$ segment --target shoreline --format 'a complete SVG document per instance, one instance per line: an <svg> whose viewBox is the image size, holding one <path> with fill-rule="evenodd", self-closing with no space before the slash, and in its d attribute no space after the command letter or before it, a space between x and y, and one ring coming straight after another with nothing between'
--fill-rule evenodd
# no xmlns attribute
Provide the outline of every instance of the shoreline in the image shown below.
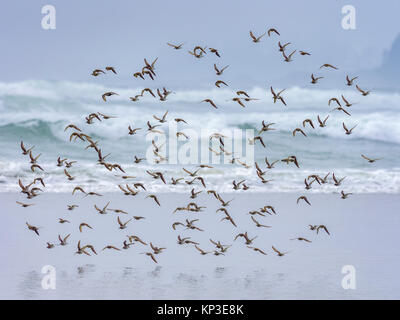
<svg viewBox="0 0 400 320"><path fill-rule="evenodd" d="M226 221L220 222L223 215L214 211L220 207L218 202L212 195L200 194L195 201L206 208L202 213L172 213L176 207L192 201L187 194L159 194L160 208L144 192L135 198L113 193L98 197L73 196L69 194L47 193L34 199L35 207L19 208L14 201L25 199L16 193L0 193L0 201L3 205L3 222L7 227L0 236L0 251L2 256L0 297L22 299L80 299L147 299L203 299L293 299L297 298L356 299L399 298L400 281L395 279L400 262L400 249L392 246L397 243L400 218L398 214L400 195L353 195L344 201L332 194L310 194L311 207L304 203L296 204L297 194L279 194L237 193L221 194L224 200L234 199L227 209L237 224L236 228ZM136 244L128 250L114 251L100 251L107 243L120 247L128 234L136 234L146 241L167 249L157 256L158 265L141 252L149 252L149 246ZM209 242L210 238L232 246L224 256L202 255L191 245L177 245L177 234L198 242L202 250L213 251L213 245ZM43 290L40 285L43 275L40 269L45 265L53 265L57 271L58 290ZM340 270L346 265L354 265L357 271L357 290L344 290L341 285L343 275ZM257 216L257 221L273 227L257 228L247 213L267 204L275 206L277 215ZM234 240L235 235L248 230L249 237L256 237L253 245L266 251L266 257L247 248L242 238ZM95 245L98 256L75 255L77 240ZM184 223L185 219L200 219L196 223L204 232L179 227L174 231L171 226L176 220ZM68 246L45 249L46 240L56 243L58 234L64 235L71 233ZM129 214L98 214L92 205L104 206L110 200L110 208L126 210ZM317 234L307 229L308 224L325 224L332 235ZM117 216L124 222L134 215L145 216L144 220L130 222L125 230L118 229ZM25 227L26 221L41 228L39 237ZM80 233L77 226L84 220L94 228ZM271 249L272 245L288 254L279 258ZM307 237L312 243L289 240L298 236ZM67 204L77 203L80 207L73 211L65 209ZM58 217L68 219L71 223L59 224ZM116 284L111 290L110 283Z"/></svg>

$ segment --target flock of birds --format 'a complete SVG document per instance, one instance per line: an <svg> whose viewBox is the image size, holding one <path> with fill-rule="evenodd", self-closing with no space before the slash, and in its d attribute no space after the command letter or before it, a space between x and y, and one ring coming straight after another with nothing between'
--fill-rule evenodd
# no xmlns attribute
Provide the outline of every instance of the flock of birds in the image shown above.
<svg viewBox="0 0 400 320"><path fill-rule="evenodd" d="M182 169L186 177L170 177L170 183L174 185L183 182L190 186L190 203L182 207L177 207L173 213L184 211L189 212L202 212L206 207L197 204L194 199L204 191L221 204L215 213L222 214L221 222L228 222L236 229L237 224L228 210L232 200L226 201L215 190L207 189L205 180L199 173L213 167L206 164L200 164L196 170ZM79 140L86 143L85 149L92 150L97 153L97 163L109 171L118 171L121 182L117 186L124 195L134 197L140 192L147 192L145 184L141 182L127 183L136 177L128 175L120 164L106 161L110 154L104 155L98 141L94 141L91 136L87 135L76 124L69 124L64 131L71 130L70 142ZM166 248L156 246L150 241L146 241L135 235L128 235L120 246L106 245L100 250L114 250L129 249L136 242L150 249L143 253L157 263L156 256L162 253ZM207 251L201 248L201 244L188 237L177 235L177 245L190 245L202 255L210 254L221 255L226 254L231 245L225 245L217 240L209 239L214 249ZM299 161L294 154L271 162L265 156L265 170L256 162L255 171L262 184L271 182L266 177L268 170L272 170L277 163L284 163L300 167ZM346 177L338 177L330 172L323 176L313 174L304 178L305 190L311 189L313 184L321 185L331 183L339 188ZM30 200L41 194L45 185L44 178L36 176L32 182L25 184L19 179L18 183L22 193ZM270 205L266 205L259 209L249 211L250 219L257 228L271 228L259 221L269 215L276 215L277 211ZM160 89L145 88L138 94L129 98L133 102L137 102L146 94L165 102L172 92L164 87ZM210 138L219 141L219 150L209 149L216 154L232 155L231 163L241 165L247 169L253 166L234 157L232 153L225 149L224 136L215 132ZM152 63L145 59L141 70L133 74L134 78L155 80L157 57ZM22 154L29 157L31 172L45 171L38 161L41 154L34 155L33 147L27 148L21 140ZM353 104L341 94L341 98L333 97L327 102L329 106L334 105L333 111L340 111L350 116L350 108ZM246 232L240 232L233 236L233 242L242 237L247 248L267 256L266 249L254 246L256 236L252 237ZM196 46L188 53L198 60L210 53L220 58L219 49ZM66 179L73 182L75 178L70 171L76 162L57 157L57 166L63 169ZM204 232L197 224L200 219L186 220L172 223L173 230L180 228ZM251 97L245 90L238 90L231 100L246 108L246 103L258 99ZM262 134L275 129L272 124L262 121L260 131L249 143L254 145L257 141L265 148ZM157 124L147 123L147 132L162 133L157 128L167 121L168 110L162 116L152 115ZM290 42L282 44L279 40L278 47L284 61L288 63L294 60L297 49L287 53ZM302 121L302 127L295 128L292 132L293 137L300 133L307 138L306 126L314 130L316 126L311 118ZM83 244L78 240L75 254L99 254L92 244ZM115 118L98 112L85 117L86 124L91 125L98 122ZM110 201L103 207L93 206L100 216L111 212L128 215L125 210L109 208ZM274 28L256 37L250 30L250 40L255 43L259 43L267 33L269 37L279 37L280 33ZM274 103L281 102L285 107L287 104L284 95L285 89L276 92L271 85L269 89ZM160 151L163 145L157 145L153 139L152 144L156 163L161 163L168 160ZM164 184L168 184L166 175L160 171L145 171L154 179ZM134 216L124 221L119 215L116 220L120 229L126 229L132 219L139 220L146 219L142 216ZM47 241L47 248L52 250L56 245L67 246L70 233L65 236L58 235L58 245ZM74 186L72 194L81 193L85 196L99 197L104 196L97 192L86 192L82 186ZM232 181L232 190L247 190L251 187L244 180L238 181ZM108 72L118 74L114 67L108 66L104 69L95 69L90 75L97 77ZM317 233L323 231L330 236L327 226L309 224L308 229ZM93 228L88 222L81 222L78 227L80 233ZM213 64L217 76L222 76L229 65L222 67ZM324 118L316 117L320 128L327 126L329 115ZM40 236L39 227L26 222L27 228ZM102 94L102 100L106 103L108 98L119 93L109 91ZM157 206L162 206L156 194L149 194L145 197L153 200ZM311 202L305 195L300 195L297 200L298 205L302 201L311 206ZM323 63L319 69L338 70L333 64ZM356 126L349 128L343 121L344 134L351 135ZM316 84L325 77L311 74L311 83ZM205 98L201 103L207 103L217 110L217 105L211 98ZM351 87L358 78L346 76L346 85ZM126 134L134 135L143 128L133 128L129 126ZM229 85L224 81L220 79L214 83L217 88ZM281 257L287 253L272 246L273 252ZM356 88L363 96L368 96L371 92L361 89L357 83ZM184 44L166 44L176 50L181 50ZM290 239L310 243L309 239L299 236ZM17 204L25 208L35 204L17 201ZM380 160L361 155L361 157L370 163ZM137 164L147 159L135 156L133 162ZM346 199L352 193L347 193L342 190L340 194L342 199ZM300 56L311 56L309 52L298 50ZM177 123L188 124L183 118L174 118ZM66 207L71 211L79 207L76 203ZM59 218L59 224L71 223L66 219ZM177 136L189 137L182 132L177 132ZM196 191L197 186L201 186L204 190Z"/></svg>

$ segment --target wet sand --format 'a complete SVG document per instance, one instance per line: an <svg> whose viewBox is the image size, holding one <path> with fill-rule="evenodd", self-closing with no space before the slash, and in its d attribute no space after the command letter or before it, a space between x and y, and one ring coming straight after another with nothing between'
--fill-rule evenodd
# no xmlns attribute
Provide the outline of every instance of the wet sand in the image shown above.
<svg viewBox="0 0 400 320"><path fill-rule="evenodd" d="M400 266L400 249L398 243L400 224L400 196L385 194L358 194L342 200L338 194L307 194L312 206L295 202L299 194L281 193L239 193L221 194L224 200L234 199L228 210L238 226L234 227L228 222L219 222L223 215L214 211L221 206L213 196L202 193L195 201L207 208L201 213L172 212L178 206L183 206L192 201L186 193L159 194L160 208L144 192L135 197L127 197L121 194L106 194L101 197L88 197L59 193L44 194L34 199L35 206L27 208L18 207L14 201L30 202L19 193L0 193L2 230L0 234L0 299L7 299L384 299L400 299L400 278L397 272ZM115 251L100 251L107 244L120 247L128 234L134 234L157 246L168 248L157 256L158 265L141 253L149 251L149 247L137 243L127 250ZM176 242L178 234L199 242L202 249L210 252L213 248L209 238L233 245L224 256L202 255L191 245L180 246ZM272 228L257 228L247 213L268 204L275 206L278 215L256 216L256 220ZM56 271L56 290L43 290L41 284L43 276L41 269L46 265L54 266ZM356 290L342 289L342 268L346 265L353 265L356 271ZM242 238L233 241L236 234L245 231L255 238L253 245L265 250L267 257L247 248ZM98 252L97 256L75 255L77 241L93 244ZM180 225L175 232L170 225L177 220L183 222L187 219L199 219L196 225L205 231L186 230ZM111 208L124 209L129 215L110 213L100 216L92 205L104 206L109 200ZM64 236L70 232L69 245L46 249L46 241L57 243L58 233ZM308 231L308 224L326 224L332 236ZM145 220L132 220L124 231L118 228L117 215L125 222L134 215L145 216ZM39 227L40 237L26 228L25 221ZM289 253L283 257L276 256L271 249L272 245ZM88 222L94 228L79 232L78 227L81 222ZM310 239L312 243L289 240L299 236ZM67 211L67 203L80 205L73 211ZM58 217L66 219L71 223L59 224Z"/></svg>

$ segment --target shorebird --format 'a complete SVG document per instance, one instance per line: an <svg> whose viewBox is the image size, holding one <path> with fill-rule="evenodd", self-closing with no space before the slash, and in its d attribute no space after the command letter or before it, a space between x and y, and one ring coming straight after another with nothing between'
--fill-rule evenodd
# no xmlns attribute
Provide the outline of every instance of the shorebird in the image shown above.
<svg viewBox="0 0 400 320"><path fill-rule="evenodd" d="M64 172L67 177L69 181L71 181L75 179L75 177L71 176L65 168L64 171Z"/></svg>
<svg viewBox="0 0 400 320"><path fill-rule="evenodd" d="M141 95L136 95L133 97L129 97L130 101L137 102L135 101L139 101L139 98L143 96Z"/></svg>
<svg viewBox="0 0 400 320"><path fill-rule="evenodd" d="M211 239L208 240L212 243L212 244L216 246L216 248L221 250L223 252L227 250L231 245L224 245L220 243L222 242L218 241L215 241Z"/></svg>
<svg viewBox="0 0 400 320"><path fill-rule="evenodd" d="M132 75L136 78L140 78L144 80L145 79L143 74L141 73L143 72L136 72ZM141 94L140 96L142 96Z"/></svg>
<svg viewBox="0 0 400 320"><path fill-rule="evenodd" d="M184 43L183 43L176 45L169 43L167 43L167 45L172 47L176 50L177 50L181 49Z"/></svg>
<svg viewBox="0 0 400 320"><path fill-rule="evenodd" d="M173 230L176 230L176 228L178 225L185 226L183 223L179 222L174 222L172 225ZM176 212L178 208L182 209L183 210L187 210L187 207L179 207L175 210Z"/></svg>
<svg viewBox="0 0 400 320"><path fill-rule="evenodd" d="M321 127L325 127L326 125L326 121L328 120L329 116L329 115L322 121L319 115L318 115L317 119L319 123L320 128Z"/></svg>
<svg viewBox="0 0 400 320"><path fill-rule="evenodd" d="M342 189L341 194L341 198L344 199L349 198L347 197L353 193L345 193Z"/></svg>
<svg viewBox="0 0 400 320"><path fill-rule="evenodd" d="M233 187L234 190L238 190L240 189L240 185L246 181L244 180L240 180L242 181L237 182L234 180L232 181Z"/></svg>
<svg viewBox="0 0 400 320"><path fill-rule="evenodd" d="M86 193L84 197L91 196L103 196L101 194L94 192L89 192L87 193Z"/></svg>
<svg viewBox="0 0 400 320"><path fill-rule="evenodd" d="M107 102L106 97L109 97L113 95L118 95L117 93L113 92L107 92L102 95L102 99L106 102L106 100Z"/></svg>
<svg viewBox="0 0 400 320"><path fill-rule="evenodd" d="M305 51L299 50L299 53L303 56L307 55L308 56L312 55L311 54Z"/></svg>
<svg viewBox="0 0 400 320"><path fill-rule="evenodd" d="M260 135L261 133L269 131L276 130L275 128L271 128L269 127L273 125L276 123L265 123L264 119L262 122L262 128L260 130L258 134Z"/></svg>
<svg viewBox="0 0 400 320"><path fill-rule="evenodd" d="M64 132L69 129L71 128L77 131L81 132L82 130L75 125L74 124L70 124L66 126L64 130Z"/></svg>
<svg viewBox="0 0 400 320"><path fill-rule="evenodd" d="M242 90L238 90L240 91L236 91L236 93L238 96L243 95L247 97L247 98L251 98L250 97L247 92L246 92Z"/></svg>
<svg viewBox="0 0 400 320"><path fill-rule="evenodd" d="M70 223L71 222L67 220L62 218L57 218L59 219L59 223L62 224L66 223Z"/></svg>
<svg viewBox="0 0 400 320"><path fill-rule="evenodd" d="M30 163L32 164L36 164L38 159L38 158L42 155L40 154L35 157L33 155L32 151L29 151L28 156L29 154L30 159Z"/></svg>
<svg viewBox="0 0 400 320"><path fill-rule="evenodd" d="M28 204L17 201L15 202L24 208L29 207L35 205L33 204Z"/></svg>
<svg viewBox="0 0 400 320"><path fill-rule="evenodd" d="M46 248L51 249L55 247L55 245L49 242L46 242Z"/></svg>
<svg viewBox="0 0 400 320"><path fill-rule="evenodd" d="M74 253L79 254L85 254L89 256L91 255L89 253L85 251L85 247L81 247L81 241L79 240L77 244L77 251Z"/></svg>
<svg viewBox="0 0 400 320"><path fill-rule="evenodd" d="M164 123L167 122L166 117L168 113L168 109L161 118L157 117L158 116L153 115L153 118L160 122L160 123Z"/></svg>
<svg viewBox="0 0 400 320"><path fill-rule="evenodd" d="M150 243L150 246L154 253L154 254L158 254L162 252L162 251L166 249L167 248L160 248L153 245L151 241Z"/></svg>
<svg viewBox="0 0 400 320"><path fill-rule="evenodd" d="M143 245L147 245L147 243L145 242L139 237L135 235L129 235L127 236L130 243L137 242L141 243Z"/></svg>
<svg viewBox="0 0 400 320"><path fill-rule="evenodd" d="M221 88L221 86L222 84L226 86L227 86L229 85L225 82L221 80L219 80L215 82L215 86L219 88Z"/></svg>
<svg viewBox="0 0 400 320"><path fill-rule="evenodd" d="M267 205L265 206L259 210L264 213L268 213L270 215L272 214L267 210L269 210L274 214L276 215L276 212L273 206L269 205Z"/></svg>
<svg viewBox="0 0 400 320"><path fill-rule="evenodd" d="M134 135L136 134L138 130L141 130L141 128L134 128L133 130L129 124L128 128L129 132L127 133L130 135Z"/></svg>
<svg viewBox="0 0 400 320"><path fill-rule="evenodd" d="M321 65L320 69L324 67L327 68L331 68L337 70L338 70L338 68L330 64L326 63L326 64Z"/></svg>
<svg viewBox="0 0 400 320"><path fill-rule="evenodd" d="M71 168L74 163L77 163L77 161L68 161L70 162L66 161L65 162L66 168Z"/></svg>
<svg viewBox="0 0 400 320"><path fill-rule="evenodd" d="M181 238L181 237L179 234L177 238L178 239L177 243L180 245L189 244L199 245L200 244L191 240L188 240L192 238L190 237Z"/></svg>
<svg viewBox="0 0 400 320"><path fill-rule="evenodd" d="M347 135L350 135L352 133L353 129L357 127L357 125L356 125L349 130L346 126L344 122L342 124L345 131L346 136Z"/></svg>
<svg viewBox="0 0 400 320"><path fill-rule="evenodd" d="M280 41L278 43L280 53L281 52L283 52L285 50L287 46L291 44L290 42L286 43L282 45Z"/></svg>
<svg viewBox="0 0 400 320"><path fill-rule="evenodd" d="M203 192L201 191L195 192L195 190L193 187L191 191L191 195L190 197L191 199L195 199L197 196L198 195Z"/></svg>
<svg viewBox="0 0 400 320"><path fill-rule="evenodd" d="M251 220L255 223L256 227L258 227L271 228L271 226L261 224L252 216L251 215Z"/></svg>
<svg viewBox="0 0 400 320"><path fill-rule="evenodd" d="M210 104L210 105L216 109L218 109L218 108L215 104L211 99L205 99L200 102L206 102Z"/></svg>
<svg viewBox="0 0 400 320"><path fill-rule="evenodd" d="M341 95L342 99L344 102L346 107L350 107L355 103L351 103L342 95Z"/></svg>
<svg viewBox="0 0 400 320"><path fill-rule="evenodd" d="M304 120L303 120L302 124L304 128L305 128L305 127L307 123L314 129L315 129L314 125L311 119L306 119Z"/></svg>
<svg viewBox="0 0 400 320"><path fill-rule="evenodd" d="M256 140L260 141L261 145L265 148L266 148L266 146L261 136L258 136L254 137L255 138L249 140L249 143L251 140L251 143L249 144L254 144Z"/></svg>
<svg viewBox="0 0 400 320"><path fill-rule="evenodd" d="M295 129L294 129L292 133L293 137L295 137L297 132L300 132L303 136L307 137L307 136L301 128L297 128Z"/></svg>
<svg viewBox="0 0 400 320"><path fill-rule="evenodd" d="M60 155L57 159L57 165L58 167L62 167L64 164L64 163L67 159L68 158L62 159L61 159Z"/></svg>
<svg viewBox="0 0 400 320"><path fill-rule="evenodd" d="M289 55L288 57L284 51L283 50L282 54L284 58L285 63L286 62L291 62L292 60L293 62L292 57L296 52L296 50L295 50L289 54Z"/></svg>
<svg viewBox="0 0 400 320"><path fill-rule="evenodd" d="M37 164L32 164L34 165L30 165L32 166L30 167L32 172L35 172L36 167L37 168L41 170L42 171L44 171L44 169L40 166Z"/></svg>
<svg viewBox="0 0 400 320"><path fill-rule="evenodd" d="M122 231L122 229L126 229L126 225L132 220L132 218L125 222L122 222L120 218L118 217L117 216L117 221L119 225L119 227Z"/></svg>
<svg viewBox="0 0 400 320"><path fill-rule="evenodd" d="M69 234L63 238L59 235L58 236L59 242L60 240L60 245L63 246L67 245L68 244L67 241L68 237L69 239L70 234Z"/></svg>
<svg viewBox="0 0 400 320"><path fill-rule="evenodd" d="M210 52L215 54L217 57L220 57L220 55L217 49L213 48L209 48L209 50Z"/></svg>
<svg viewBox="0 0 400 320"><path fill-rule="evenodd" d="M255 36L252 32L252 31L249 32L251 39L252 37L252 41L255 43L258 43L261 39L261 38L265 36L266 33L264 33L258 37Z"/></svg>
<svg viewBox="0 0 400 320"><path fill-rule="evenodd" d="M236 102L241 106L244 108L247 106L242 102L242 98L237 97L233 97L235 98L232 98L232 101Z"/></svg>
<svg viewBox="0 0 400 320"><path fill-rule="evenodd" d="M336 102L339 107L341 107L340 101L336 98L334 97L330 99L329 98L328 105L330 106L332 102Z"/></svg>
<svg viewBox="0 0 400 320"><path fill-rule="evenodd" d="M109 201L102 209L98 208L96 204L95 203L94 207L100 214L105 214L107 213L107 209L110 203Z"/></svg>
<svg viewBox="0 0 400 320"><path fill-rule="evenodd" d="M325 178L321 178L320 176L320 183L322 184L326 184L327 182L327 178L329 177L330 173L330 172L323 177Z"/></svg>
<svg viewBox="0 0 400 320"><path fill-rule="evenodd" d="M313 179L315 180L312 180L310 184L316 181L319 185L321 185L321 181L322 179L318 176L320 175L312 174L308 176L307 179L308 180Z"/></svg>
<svg viewBox="0 0 400 320"><path fill-rule="evenodd" d="M102 118L106 120L116 118L115 116L109 116L99 112L97 114L101 116Z"/></svg>
<svg viewBox="0 0 400 320"><path fill-rule="evenodd" d="M225 212L225 217L224 217L219 221L223 221L226 220L230 222L231 222L231 223L234 227L238 227L237 226L233 219L228 213L225 209L224 214ZM223 209L222 207L221 209Z"/></svg>
<svg viewBox="0 0 400 320"><path fill-rule="evenodd" d="M107 72L108 71L111 71L112 73L117 74L117 72L116 72L114 67L106 67Z"/></svg>
<svg viewBox="0 0 400 320"><path fill-rule="evenodd" d="M248 236L247 232L243 233L240 233L235 236L234 240L235 242L237 238L242 237L245 239L245 244L248 245L252 244L253 240L254 240L258 237L257 236L251 239Z"/></svg>
<svg viewBox="0 0 400 320"><path fill-rule="evenodd" d="M340 179L336 178L335 174L333 172L332 177L333 181L334 179L334 185L336 186L340 186L342 182L346 177L344 177Z"/></svg>
<svg viewBox="0 0 400 320"><path fill-rule="evenodd" d="M286 107L286 103L281 95L282 92L286 90L287 89L284 89L280 91L276 94L272 87L271 85L270 90L273 96L273 100L275 104L277 100L280 100Z"/></svg>
<svg viewBox="0 0 400 320"><path fill-rule="evenodd" d="M171 180L173 185L177 185L179 182L180 181L184 179L185 178L180 178L174 179L176 178L171 177Z"/></svg>
<svg viewBox="0 0 400 320"><path fill-rule="evenodd" d="M279 36L280 36L280 34L275 28L271 28L267 31L269 38L273 32L274 33Z"/></svg>
<svg viewBox="0 0 400 320"><path fill-rule="evenodd" d="M264 251L256 247L248 246L247 246L248 248L253 250L254 251L258 252L264 255L267 255Z"/></svg>
<svg viewBox="0 0 400 320"><path fill-rule="evenodd" d="M375 163L373 162L383 159L381 158L377 158L373 159L366 156L362 154L361 157L368 161L370 163Z"/></svg>
<svg viewBox="0 0 400 320"><path fill-rule="evenodd" d="M346 75L346 81L347 81L346 85L348 86L352 86L354 80L355 80L359 77L357 76L355 77L350 79L348 75Z"/></svg>
<svg viewBox="0 0 400 320"><path fill-rule="evenodd" d="M67 205L67 209L70 211L74 210L76 208L80 206L78 205L72 204L74 205Z"/></svg>
<svg viewBox="0 0 400 320"><path fill-rule="evenodd" d="M128 195L136 196L139 192L140 191L135 191L130 188L128 184L126 184L126 189L120 185L118 185L118 188L125 194L123 195L130 196Z"/></svg>
<svg viewBox="0 0 400 320"><path fill-rule="evenodd" d="M360 92L361 92L362 95L365 96L369 95L371 91L366 91L362 89L357 85L356 86L357 90Z"/></svg>
<svg viewBox="0 0 400 320"><path fill-rule="evenodd" d="M166 101L167 97L167 95L166 95L160 91L161 90L157 88L157 95L159 96L159 100L162 101Z"/></svg>
<svg viewBox="0 0 400 320"><path fill-rule="evenodd" d="M218 195L217 199L220 201L222 206L225 207L229 205L233 199L230 200L225 202L219 194Z"/></svg>
<svg viewBox="0 0 400 320"><path fill-rule="evenodd" d="M105 246L102 250L103 251L107 249L112 249L113 250L120 251L120 249L116 247L111 245L109 245Z"/></svg>
<svg viewBox="0 0 400 320"><path fill-rule="evenodd" d="M265 162L267 166L268 169L270 169L274 168L274 165L280 161L278 160L276 160L271 163L268 161L267 157L265 157Z"/></svg>
<svg viewBox="0 0 400 320"><path fill-rule="evenodd" d="M135 154L134 159L134 163L139 163L143 161L144 160L146 160L146 158L138 158Z"/></svg>
<svg viewBox="0 0 400 320"><path fill-rule="evenodd" d="M149 195L145 198L151 198L156 202L158 206L161 206L159 201L157 197L155 195L151 194L152 195Z"/></svg>
<svg viewBox="0 0 400 320"><path fill-rule="evenodd" d="M298 238L289 239L291 240L295 240L302 241L310 243L313 242L305 238L301 237L296 237Z"/></svg>
<svg viewBox="0 0 400 320"><path fill-rule="evenodd" d="M317 235L320 229L321 229L325 231L329 236L330 234L326 226L324 225L320 225L316 227Z"/></svg>
<svg viewBox="0 0 400 320"><path fill-rule="evenodd" d="M297 158L298 157L291 155L293 156L290 156L286 158L281 160L281 161L287 163L285 164L294 163L298 169L299 168L300 168Z"/></svg>
<svg viewBox="0 0 400 320"><path fill-rule="evenodd" d="M23 141L21 141L20 145L22 152L23 155L27 155L31 153L31 152L35 146L30 147L29 149L25 147Z"/></svg>
<svg viewBox="0 0 400 320"><path fill-rule="evenodd" d="M84 222L82 222L79 226L79 231L82 232L84 226L85 227L86 227L90 229L93 229L90 225Z"/></svg>
<svg viewBox="0 0 400 320"><path fill-rule="evenodd" d="M199 251L201 255L205 255L209 253L211 252L207 252L203 250L199 247L196 245L195 244L195 248Z"/></svg>
<svg viewBox="0 0 400 320"><path fill-rule="evenodd" d="M199 221L199 219L195 219L191 220L186 219L185 222L186 220L186 229L196 230L201 231L205 231L203 230L193 224L197 221Z"/></svg>
<svg viewBox="0 0 400 320"><path fill-rule="evenodd" d="M281 257L282 256L283 256L289 252L281 252L278 250L273 246L272 245L273 252L274 250L277 254L277 255Z"/></svg>
<svg viewBox="0 0 400 320"><path fill-rule="evenodd" d="M125 239L123 242L123 247L121 248L126 250L129 249L130 246L134 244L133 243L129 243L129 245Z"/></svg>
<svg viewBox="0 0 400 320"><path fill-rule="evenodd" d="M230 66L228 65L220 69L215 65L217 64L214 64L214 68L216 72L217 75L219 76L223 74L224 70L228 68Z"/></svg>
<svg viewBox="0 0 400 320"><path fill-rule="evenodd" d="M307 181L307 179L304 179L305 187L306 190L308 190L312 188L312 186L311 186L314 181L317 181L315 180L314 180L310 182Z"/></svg>
<svg viewBox="0 0 400 320"><path fill-rule="evenodd" d="M105 72L103 70L99 69L94 69L91 74L91 75L96 77L100 75L101 73L105 74Z"/></svg>
<svg viewBox="0 0 400 320"><path fill-rule="evenodd" d="M27 222L26 223L26 224L29 230L34 231L39 237L39 232L38 230L39 228L30 224Z"/></svg>
<svg viewBox="0 0 400 320"><path fill-rule="evenodd" d="M191 51L189 49L188 53L192 55L196 58L202 58L203 56L203 51L200 51L200 53L197 53L195 50Z"/></svg>
<svg viewBox="0 0 400 320"><path fill-rule="evenodd" d="M85 190L81 187L79 186L77 186L73 189L72 194L73 196L75 193L75 192L79 191L85 194L87 194Z"/></svg>
<svg viewBox="0 0 400 320"><path fill-rule="evenodd" d="M304 200L307 204L311 206L311 204L308 200L306 196L300 196L297 200L297 204L298 204L300 200Z"/></svg>
<svg viewBox="0 0 400 320"><path fill-rule="evenodd" d="M322 77L314 77L313 73L312 75L311 73L311 80L312 78L311 82L312 84L316 84L318 81L319 80L325 78L321 76Z"/></svg>
<svg viewBox="0 0 400 320"><path fill-rule="evenodd" d="M149 252L145 252L141 254L145 254L145 255L150 257L155 263L158 263L153 254L154 253Z"/></svg>
<svg viewBox="0 0 400 320"><path fill-rule="evenodd" d="M162 180L163 183L166 184L166 181L162 173L160 172L151 172L147 170L146 169L146 173L147 173L153 177L154 179L158 179Z"/></svg>
<svg viewBox="0 0 400 320"><path fill-rule="evenodd" d="M351 114L342 107L337 107L333 109L332 108L331 112L336 110L341 111L342 111L349 116L351 116Z"/></svg>

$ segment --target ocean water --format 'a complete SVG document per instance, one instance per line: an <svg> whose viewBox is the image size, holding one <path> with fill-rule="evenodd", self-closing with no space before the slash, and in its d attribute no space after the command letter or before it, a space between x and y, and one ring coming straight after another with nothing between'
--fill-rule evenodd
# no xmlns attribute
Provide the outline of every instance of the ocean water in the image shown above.
<svg viewBox="0 0 400 320"><path fill-rule="evenodd" d="M339 177L347 176L342 187L347 191L355 193L371 193L375 192L396 193L400 192L400 94L396 92L375 92L364 98L355 89L344 86L335 90L293 87L286 89L284 96L288 106L273 103L268 87L257 87L247 91L251 97L260 99L246 103L247 107L243 108L230 100L235 94L231 89L191 90L175 90L164 103L147 95L138 102L129 102L129 97L141 92L142 87L120 87L106 86L95 82L87 83L39 81L23 81L11 83L0 83L0 191L18 191L17 178L27 182L35 176L46 176L46 191L69 192L78 184L97 191L118 191L116 185L121 182L116 171L110 172L96 164L97 156L93 150L85 150L85 142L69 142L69 135L72 131L64 132L64 127L72 122L97 141L104 154L111 153L107 161L120 163L128 175L136 176L135 181L145 181L151 192L187 191L187 185L165 185L153 180L144 170L161 170L170 182L170 177L187 177L182 168L195 169L195 164L169 164L133 163L133 155L144 158L151 145L151 139L146 139L147 120L156 125L153 115L161 116L168 110L167 120L171 121L175 118L184 118L188 124L178 124L178 131L192 129L201 136L201 130L208 129L212 131L240 129L254 129L256 133L261 127L261 121L273 122L276 130L263 133L266 149L255 143L254 158L263 169L265 156L272 161L295 154L299 160L301 169L278 162L274 170L269 170L265 178L273 180L266 184L262 184L255 173L254 167L247 169L238 164L216 164L213 169L205 169L200 172L210 186L220 192L232 190L232 180L245 179L250 188L247 192L291 192L304 190L304 177L314 173L323 176L332 171ZM19 146L22 139L27 147L34 145L34 154L42 154L38 161L46 172L31 173L28 157L22 155ZM355 104L347 110L353 115L348 116L328 106L328 99L342 95ZM57 156L78 162L68 171L77 178L72 182L67 181L62 169L56 166ZM117 118L86 125L84 117L93 112L100 112ZM292 136L292 129L302 126L302 121L307 118L312 119L317 129L304 128L308 136ZM331 184L321 187L314 184L310 192L338 192ZM102 93L112 90L119 93L106 103L101 100ZM128 136L128 125L143 128L136 136ZM357 125L351 136L345 135L341 122L350 127ZM317 115L323 118L330 115L325 128L318 127ZM383 159L371 164L361 158L361 154ZM201 100L211 97L219 108L215 110ZM168 122L159 127L168 131ZM178 148L184 145L186 141L178 141ZM243 146L247 139L243 136Z"/></svg>

